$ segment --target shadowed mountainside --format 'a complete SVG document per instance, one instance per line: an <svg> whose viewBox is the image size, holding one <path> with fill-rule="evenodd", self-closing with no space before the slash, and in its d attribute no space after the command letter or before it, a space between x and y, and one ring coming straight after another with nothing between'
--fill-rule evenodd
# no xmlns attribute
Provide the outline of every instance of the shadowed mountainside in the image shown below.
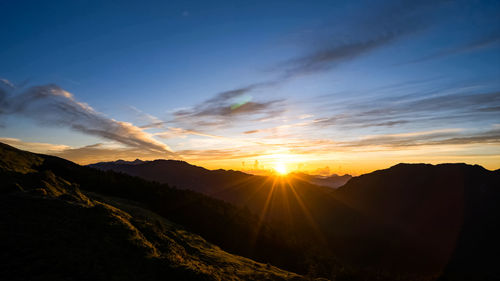
<svg viewBox="0 0 500 281"><path fill-rule="evenodd" d="M12 280L155 280L163 279L178 280L303 280L301 276L275 267L230 254L207 242L196 234L192 234L189 229L215 237L225 231L226 247L230 248L232 242L237 250L243 251L244 240L228 239L227 231L241 239L249 239L252 216L227 204L190 191L182 191L128 176L86 168L56 157L33 154L0 143L0 228L1 238L0 271L2 276ZM279 241L266 240L263 235L257 244L267 243L268 250L279 252ZM173 220L188 225L188 230L151 211L156 209ZM160 210L152 198L158 198L158 204L168 206ZM140 203L126 199L135 196ZM218 232L209 232L210 227Z"/></svg>
<svg viewBox="0 0 500 281"><path fill-rule="evenodd" d="M229 254L205 241L195 233L231 252L312 276L322 276L337 280L432 280L438 277L442 280L497 280L500 275L495 263L498 251L500 171L488 171L481 167L462 164L427 165L423 164L403 164L354 178L338 190L314 185L297 177L269 177L253 176L238 172L218 170L216 174L235 178L231 185L212 185L213 195L240 206L235 206L192 191L175 189L166 185L111 171L102 171L78 165L60 158L21 151L0 143L0 200L2 259L0 270L21 280L33 275L43 279L67 279L73 276L103 280L107 276L116 276L117 280L129 276L153 280L168 276L190 280L239 280L284 280L300 276ZM211 171L181 163L197 178L196 171ZM144 164L137 160L133 165L138 167Z"/></svg>
<svg viewBox="0 0 500 281"><path fill-rule="evenodd" d="M302 280L300 276L283 270L224 252L218 247L151 212L137 206L112 200L106 200L99 196L85 196L76 189L73 193L60 190L56 196L46 187L0 197L0 216L2 220L2 255L0 269L2 276L11 280L193 280Z"/></svg>
<svg viewBox="0 0 500 281"><path fill-rule="evenodd" d="M144 161L137 159L133 161L120 160L109 162L101 162L88 165L88 166L104 170L111 170L125 173L162 183L168 183L179 187L193 190L209 194L214 192L214 186L228 186L238 182L243 181L251 175L238 171L218 169L220 170L210 170L181 161L177 160L164 160ZM317 185L337 188L345 184L352 176L347 174L342 176L334 174L329 176L310 175L305 173L298 172L294 172L289 175Z"/></svg>
<svg viewBox="0 0 500 281"><path fill-rule="evenodd" d="M431 165L427 164L399 164L389 169L381 170L354 178L336 192L338 198L362 213L369 214L373 219L385 224L390 225L411 236L414 246L444 266L443 280L500 280L500 270L496 264L497 256L500 251L500 243L498 239L500 232L500 171L489 171L478 165L454 164Z"/></svg>
<svg viewBox="0 0 500 281"><path fill-rule="evenodd" d="M125 161L121 160L110 162L103 162L87 165L90 167L105 170L111 170L124 173L135 176L138 176L145 179L162 183L168 183L169 185L184 189L188 189L210 195L212 195L237 183L253 177L253 176L242 172L230 170L209 170L202 167L196 166L183 161L175 160L165 160L143 161L138 159L134 161Z"/></svg>
<svg viewBox="0 0 500 281"><path fill-rule="evenodd" d="M179 187L197 190L240 206L247 207L264 221L277 225L291 235L314 241L327 252L341 258L345 262L359 266L398 272L412 272L429 276L442 275L443 280L462 280L462 276L467 276L466 280L482 280L486 278L495 278L500 275L491 262L495 260L493 253L499 250L495 237L500 234L498 225L500 173L496 171L489 171L479 166L460 164L427 165L423 164L400 164L390 168L353 178L346 185L335 190L314 185L294 174L286 178L254 176L239 172L219 170L211 171L179 161L157 160L131 165L124 163L101 163L93 166L103 169L111 169L162 182L171 182Z"/></svg>

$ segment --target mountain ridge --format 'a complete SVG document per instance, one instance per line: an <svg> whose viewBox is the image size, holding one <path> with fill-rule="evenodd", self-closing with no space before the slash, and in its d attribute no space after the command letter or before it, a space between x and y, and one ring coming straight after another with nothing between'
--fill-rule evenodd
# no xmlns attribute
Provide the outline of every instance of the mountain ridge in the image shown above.
<svg viewBox="0 0 500 281"><path fill-rule="evenodd" d="M376 171L349 179L344 185L334 189L328 188L324 189L292 175L283 181L278 177L268 177L247 175L239 179L210 182L211 190L192 188L197 190L240 206L247 206L255 213L272 224L279 223L282 228L292 232L304 234L307 229L317 228L322 235L309 234L310 239L322 240L321 235L328 237L322 247L329 248L344 259L357 264L361 263L393 268L426 268L430 271L448 270L453 267L459 271L464 269L452 264L457 260L464 259L464 253L472 252L460 243L463 233L470 233L471 224L462 222L464 215L492 217L485 214L476 214L473 210L480 208L479 204L465 199L464 194L475 194L476 186L490 186L486 191L492 198L481 198L489 206L496 202L498 192L493 187L500 184L497 171L490 171L478 165L470 165L463 163L445 163L436 165L420 163L400 163L389 168ZM190 189L193 185L177 182L177 186ZM154 174L168 175L168 171L159 169ZM137 166L128 166L132 170L137 169L135 175L147 177L138 172ZM381 256L375 260L367 253L374 253ZM399 238L395 240L389 239L390 235ZM203 173L216 173L205 169ZM494 229L494 233L500 233L499 229ZM500 213L500 210L494 209L494 213ZM195 174L190 176L199 180ZM477 261L473 263L480 268ZM165 176L162 181L168 182ZM412 253L413 257L404 253ZM293 198L288 201L283 198ZM481 229L487 226L483 223ZM491 236L488 241L494 241ZM304 206L307 212L303 212Z"/></svg>
<svg viewBox="0 0 500 281"><path fill-rule="evenodd" d="M0 189L1 198L29 206L24 200L45 199L55 198L71 205L105 203L123 210L138 210L122 200L131 200L170 221L185 226L189 232L201 234L208 241L213 242L232 253L237 253L311 276L329 277L333 280L434 280L438 277L442 280L493 280L500 274L495 265L495 255L500 249L496 240L499 234L500 173L479 167L463 164L400 164L353 178L339 189L317 186L299 178L253 176L233 171L216 170L208 172L219 181L233 179L230 185L217 186L212 182L204 183L219 192L214 194L224 199L226 203L189 190L174 189L165 184L151 182L125 174L85 167L57 157L25 152L0 144L0 178L3 183ZM211 278L223 273L214 268L213 275L196 275L192 278ZM189 171L210 171L183 163ZM4 204L6 210L11 213L17 204ZM145 244L141 249L154 253L153 249ZM188 180L201 178L192 175ZM15 196L28 196L22 200ZM212 259L207 257L205 262L210 263ZM181 270L179 274L191 274ZM142 165L127 165L134 168ZM242 279L258 278L247 276ZM284 278L292 278L291 273Z"/></svg>
<svg viewBox="0 0 500 281"><path fill-rule="evenodd" d="M110 197L99 192L113 194L113 185L100 190L97 185L89 192L87 182L74 183L74 179L83 179L94 185L102 181L110 183L117 180L130 185L117 184L123 190L117 194L123 196L136 186L145 192L159 188L176 202L195 204L206 214L209 209L203 207L206 203L213 204L229 214L234 208L190 192L170 190L165 186L114 173L103 173L56 157L29 153L0 143L0 179L2 183L0 190L1 243L2 249L0 272L11 280L65 280L69 278L76 280L153 280L168 278L187 280L304 280L300 275L280 269L269 264L261 263L223 251L199 236L189 232L144 207L145 200L140 204ZM227 229L236 229L231 223L224 223ZM210 221L212 228L218 222ZM179 215L183 212L172 210ZM197 214L193 208L191 214ZM181 217L180 221L188 222Z"/></svg>

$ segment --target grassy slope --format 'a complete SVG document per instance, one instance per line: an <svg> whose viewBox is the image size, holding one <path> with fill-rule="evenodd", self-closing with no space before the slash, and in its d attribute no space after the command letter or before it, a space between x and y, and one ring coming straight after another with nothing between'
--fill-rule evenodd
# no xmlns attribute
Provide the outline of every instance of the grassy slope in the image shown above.
<svg viewBox="0 0 500 281"><path fill-rule="evenodd" d="M199 236L191 233L133 202L94 194L85 194L75 185L49 171L36 172L36 167L41 164L41 158L33 154L22 152L2 145L0 169L3 182L0 195L0 271L2 276L12 280L210 280L302 280L300 276L283 270L228 253L209 243Z"/></svg>

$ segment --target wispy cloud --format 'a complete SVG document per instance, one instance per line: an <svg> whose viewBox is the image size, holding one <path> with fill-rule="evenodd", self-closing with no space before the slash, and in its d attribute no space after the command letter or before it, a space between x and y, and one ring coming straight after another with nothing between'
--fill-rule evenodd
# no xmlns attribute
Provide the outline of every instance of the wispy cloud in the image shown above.
<svg viewBox="0 0 500 281"><path fill-rule="evenodd" d="M444 1L396 1L377 5L371 8L369 13L358 16L356 21L343 23L342 29L336 28L336 22L329 23L327 28L322 28L311 41L321 42L307 50L301 55L286 60L271 67L271 73L275 77L266 81L260 81L238 88L219 93L213 97L191 108L174 111L175 122L198 127L213 127L219 125L223 122L242 115L263 115L261 120L267 120L280 115L284 112L283 105L284 100L278 99L263 101L253 101L250 93L255 90L278 86L298 76L317 73L331 70L340 63L352 60L378 48L385 46L401 38L419 30L429 25L434 21L433 8ZM227 121L224 125L228 125Z"/></svg>
<svg viewBox="0 0 500 281"><path fill-rule="evenodd" d="M100 137L120 143L129 147L153 151L160 153L171 153L170 148L165 144L154 139L152 135L146 132L130 123L114 120L95 110L87 104L76 100L72 94L55 85L45 85L32 87L25 90L15 88L9 91L5 90L0 93L0 112L5 115L21 115L30 118L43 125L50 126L63 126L86 134Z"/></svg>
<svg viewBox="0 0 500 281"><path fill-rule="evenodd" d="M453 55L477 51L482 49L494 47L500 47L500 31L496 31L496 32L489 35L461 45L455 47L449 48L433 53L432 54L415 59L406 63L418 63L422 62L441 58Z"/></svg>
<svg viewBox="0 0 500 281"><path fill-rule="evenodd" d="M419 131L397 134L391 134L369 135L356 139L345 141L334 141L326 139L315 139L292 142L287 147L296 153L317 153L331 151L351 151L358 148L372 151L383 150L399 150L403 148L418 147L452 145L489 144L500 144L500 128L494 127L490 129L482 130L473 132L458 128L441 129L426 131Z"/></svg>
<svg viewBox="0 0 500 281"><path fill-rule="evenodd" d="M260 151L253 151L251 152L239 149L209 149L205 150L182 150L178 151L179 155L182 155L182 158L186 160L191 160L191 159L199 161L208 160L234 159L258 157L262 155Z"/></svg>
<svg viewBox="0 0 500 281"><path fill-rule="evenodd" d="M143 123L145 124L138 127L142 129L158 128L162 128L163 126L166 122L157 117L142 111L133 106L129 106L129 108L138 118L139 122Z"/></svg>
<svg viewBox="0 0 500 281"><path fill-rule="evenodd" d="M383 3L379 3L369 7L370 13L356 15L356 21L342 22L342 28L337 27L338 22L332 21L315 34L319 38L312 38L311 41L318 43L302 56L290 59L275 66L273 70L281 73L281 79L288 79L300 75L322 72L330 70L339 64L354 59L374 50L392 43L397 40L429 26L435 21L435 8L445 1L390 1Z"/></svg>
<svg viewBox="0 0 500 281"><path fill-rule="evenodd" d="M335 115L316 119L315 125L324 127L327 126L333 126L356 127L360 128L367 127L389 127L407 124L414 124L447 120L456 122L493 119L497 118L500 106L500 92L487 92L483 93L471 92L463 93L457 92L438 95L435 94L427 96L420 94L409 95L392 100L385 99L365 100L361 102L353 103L346 103L342 104L344 112L340 112Z"/></svg>
<svg viewBox="0 0 500 281"><path fill-rule="evenodd" d="M107 143L99 143L88 145L81 147L72 147L67 145L38 142L28 142L15 138L0 138L0 142L2 142L20 149L38 153L53 155L84 165L104 161L113 161L118 159L131 160L138 158L145 160L152 160L160 158L166 158L154 151L133 147L127 147L119 146ZM178 157L174 155L170 155L169 158L178 159Z"/></svg>
<svg viewBox="0 0 500 281"><path fill-rule="evenodd" d="M248 94L251 90L264 85L262 84L255 84L250 86L233 90L222 92L207 100L188 109L178 110L174 112L175 122L179 123L194 124L200 126L228 126L227 121L235 120L241 117L249 118L250 120L260 118L270 118L281 115L285 110L283 99L277 99L256 101L253 96Z"/></svg>
<svg viewBox="0 0 500 281"><path fill-rule="evenodd" d="M118 147L99 143L81 147L73 147L62 150L52 154L81 164L89 164L104 161L113 161L118 159L129 160L133 160L139 158L143 160L153 160L161 158L167 158L162 154L158 154L157 152L134 147ZM169 155L169 158L177 159L177 156L173 155Z"/></svg>
<svg viewBox="0 0 500 281"><path fill-rule="evenodd" d="M200 132L193 130L188 130L180 128L172 127L168 127L168 131L158 132L160 133L155 133L154 135L160 138L167 139L171 138L184 137L188 135L192 135L221 139L229 139L229 138L221 136L210 134Z"/></svg>
<svg viewBox="0 0 500 281"><path fill-rule="evenodd" d="M58 153L65 150L72 148L66 145L35 142L26 142L16 138L12 138L0 137L0 142L10 145L23 150L28 150L32 152L41 153Z"/></svg>

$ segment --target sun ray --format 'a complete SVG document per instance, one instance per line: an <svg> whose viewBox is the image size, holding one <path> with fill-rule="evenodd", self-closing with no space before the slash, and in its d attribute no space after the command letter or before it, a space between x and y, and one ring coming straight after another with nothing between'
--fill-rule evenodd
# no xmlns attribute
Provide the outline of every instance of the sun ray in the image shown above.
<svg viewBox="0 0 500 281"><path fill-rule="evenodd" d="M250 242L252 247L253 246L254 246L258 237L263 224L266 219L267 214L270 203L272 199L276 183L276 178L274 178L270 189L263 207L260 213L258 218L258 222L254 236L254 240ZM266 182L272 179L269 178L265 180L267 181Z"/></svg>
<svg viewBox="0 0 500 281"><path fill-rule="evenodd" d="M293 186L292 182L288 179L286 179L286 183L287 183L289 188L299 204L300 207L304 213L306 218L313 229L317 237L323 244L327 245L327 240L324 235L321 231L320 228L314 219L307 207L302 200L298 194Z"/></svg>

